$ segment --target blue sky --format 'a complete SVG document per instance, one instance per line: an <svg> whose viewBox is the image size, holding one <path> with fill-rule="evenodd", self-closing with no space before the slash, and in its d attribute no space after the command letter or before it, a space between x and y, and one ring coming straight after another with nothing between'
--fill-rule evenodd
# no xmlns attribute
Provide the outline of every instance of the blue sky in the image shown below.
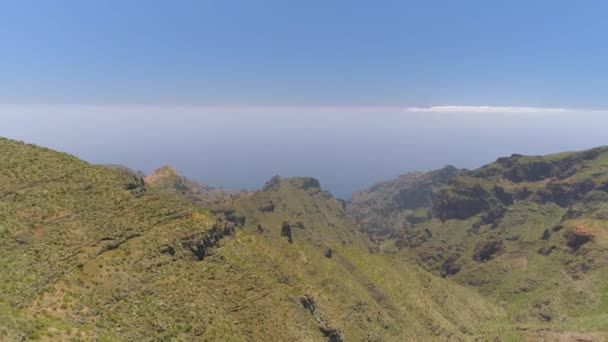
<svg viewBox="0 0 608 342"><path fill-rule="evenodd" d="M35 1L0 1L0 104L26 104L249 105L386 105L411 106L444 105L485 105L600 108L608 107L608 46L605 42L608 26L605 16L608 6L605 1L379 1L312 0L304 1L267 0L167 1Z"/></svg>

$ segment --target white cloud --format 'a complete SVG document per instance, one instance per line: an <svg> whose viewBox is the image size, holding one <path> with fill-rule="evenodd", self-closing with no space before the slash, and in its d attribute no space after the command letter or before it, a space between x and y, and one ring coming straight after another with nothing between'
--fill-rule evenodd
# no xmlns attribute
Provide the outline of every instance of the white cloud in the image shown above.
<svg viewBox="0 0 608 342"><path fill-rule="evenodd" d="M493 113L516 114L541 114L560 113L573 112L578 110L561 108L539 107L520 107L498 106L433 106L429 107L409 107L405 109L408 112L450 113Z"/></svg>

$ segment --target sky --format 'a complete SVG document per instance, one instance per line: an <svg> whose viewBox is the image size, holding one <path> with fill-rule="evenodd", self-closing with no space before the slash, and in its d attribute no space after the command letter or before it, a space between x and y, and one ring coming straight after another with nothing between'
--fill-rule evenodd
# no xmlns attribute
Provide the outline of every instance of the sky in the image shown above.
<svg viewBox="0 0 608 342"><path fill-rule="evenodd" d="M566 107L607 107L608 73L608 47L605 43L608 5L605 1L519 0L506 1L470 0L455 1L357 0L195 0L191 1L123 0L86 1L75 0L37 1L0 1L0 102L11 104L62 104L287 105L397 105L420 106L443 105L480 105Z"/></svg>
<svg viewBox="0 0 608 342"><path fill-rule="evenodd" d="M541 154L571 150L579 150L606 144L606 128L608 124L608 112L534 108L498 108L442 107L422 108L381 107L217 107L49 106L0 107L0 114L3 118L0 135L68 152L91 162L103 164L120 164L147 173L164 164L174 165L183 175L214 186L222 186L230 190L258 189L275 174L283 176L311 176L319 179L322 187L343 198L348 198L352 192L409 171L436 169L448 164L464 168L473 168L514 153Z"/></svg>
<svg viewBox="0 0 608 342"><path fill-rule="evenodd" d="M96 163L118 163L147 172L167 162L200 181L229 188L256 188L274 174L317 176L326 187L341 196L377 181L411 170L426 170L448 164L473 168L513 152L538 154L603 145L608 105L608 45L604 43L608 25L604 17L608 9L606 1L440 1L274 0L142 1L0 0L0 135L60 149Z"/></svg>

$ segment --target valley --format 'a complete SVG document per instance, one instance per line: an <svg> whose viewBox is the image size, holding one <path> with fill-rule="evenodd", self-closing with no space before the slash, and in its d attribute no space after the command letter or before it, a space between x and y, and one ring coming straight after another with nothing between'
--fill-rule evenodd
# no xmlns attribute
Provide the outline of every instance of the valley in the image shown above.
<svg viewBox="0 0 608 342"><path fill-rule="evenodd" d="M5 269L0 274L0 337L5 340L76 341L288 341L514 340L605 340L608 335L608 247L605 204L608 199L608 148L540 157L513 155L472 171L449 166L433 172L408 174L363 190L344 202L323 189L318 179L306 177L283 178L275 175L257 191L229 192L186 179L174 167L164 166L147 176L123 167L90 164L64 153L8 139L0 139L0 261Z"/></svg>

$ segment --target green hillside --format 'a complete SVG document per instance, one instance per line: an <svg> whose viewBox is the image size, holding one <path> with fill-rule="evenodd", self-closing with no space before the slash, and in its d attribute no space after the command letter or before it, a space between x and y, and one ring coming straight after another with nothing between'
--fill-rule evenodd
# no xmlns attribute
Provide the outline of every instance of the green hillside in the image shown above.
<svg viewBox="0 0 608 342"><path fill-rule="evenodd" d="M396 240L410 224L425 220L432 214L431 209L439 190L448 183L451 179L465 171L451 166L447 166L442 169L430 172L411 172L394 179L378 183L368 189L354 193L351 200L346 205L347 212L365 227L365 231L376 241L381 243L387 240Z"/></svg>
<svg viewBox="0 0 608 342"><path fill-rule="evenodd" d="M208 205L192 196L202 194L182 186L178 193L161 181L153 182L123 168L92 165L69 155L6 139L0 139L0 261L4 268L0 275L0 339L9 341L30 340L55 341L354 341L469 340L518 335L505 322L506 312L467 287L435 275L403 257L380 253L357 223L345 213L342 203L320 188L319 182L311 178L273 179L260 191L238 194Z"/></svg>
<svg viewBox="0 0 608 342"><path fill-rule="evenodd" d="M424 268L453 281L478 290L485 297L506 311L509 323L531 339L544 338L548 340L604 340L608 338L608 215L606 207L608 200L608 148L603 147L581 152L575 152L544 156L512 155L478 169L455 176L441 189L425 209L430 213L426 218L414 222L410 221L400 230L393 230L392 239L383 242L382 250L419 263ZM366 230L365 220L360 220Z"/></svg>

